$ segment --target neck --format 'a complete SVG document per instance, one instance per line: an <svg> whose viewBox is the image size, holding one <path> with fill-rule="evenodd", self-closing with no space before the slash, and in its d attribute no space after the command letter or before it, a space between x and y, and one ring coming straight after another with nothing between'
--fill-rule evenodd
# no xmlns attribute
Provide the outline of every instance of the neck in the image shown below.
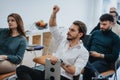
<svg viewBox="0 0 120 80"><path fill-rule="evenodd" d="M74 40L70 40L69 43L69 47L72 47L78 44L79 42L79 40L75 39Z"/></svg>
<svg viewBox="0 0 120 80"><path fill-rule="evenodd" d="M14 37L19 35L19 33L16 29L12 29L12 34L10 35Z"/></svg>

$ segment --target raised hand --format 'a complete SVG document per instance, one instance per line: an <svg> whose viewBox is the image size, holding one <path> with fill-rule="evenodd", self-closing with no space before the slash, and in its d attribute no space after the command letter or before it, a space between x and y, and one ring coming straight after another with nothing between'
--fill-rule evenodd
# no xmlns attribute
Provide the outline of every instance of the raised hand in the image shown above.
<svg viewBox="0 0 120 80"><path fill-rule="evenodd" d="M50 27L55 27L57 25L56 18L56 14L59 10L59 8L56 4L53 8L53 11L50 18L49 23Z"/></svg>
<svg viewBox="0 0 120 80"><path fill-rule="evenodd" d="M56 14L60 9L56 4L53 8L53 14Z"/></svg>

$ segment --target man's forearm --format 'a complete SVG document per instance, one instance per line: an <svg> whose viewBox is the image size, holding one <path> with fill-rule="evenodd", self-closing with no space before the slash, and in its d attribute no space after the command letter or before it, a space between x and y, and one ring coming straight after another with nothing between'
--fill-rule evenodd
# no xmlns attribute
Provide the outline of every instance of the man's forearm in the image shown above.
<svg viewBox="0 0 120 80"><path fill-rule="evenodd" d="M56 26L57 25L56 22L56 14L52 14L50 18L49 23L50 27Z"/></svg>
<svg viewBox="0 0 120 80"><path fill-rule="evenodd" d="M63 62L62 61L61 66L66 72L67 72L71 74L74 74L75 72L75 67L73 65L69 65Z"/></svg>

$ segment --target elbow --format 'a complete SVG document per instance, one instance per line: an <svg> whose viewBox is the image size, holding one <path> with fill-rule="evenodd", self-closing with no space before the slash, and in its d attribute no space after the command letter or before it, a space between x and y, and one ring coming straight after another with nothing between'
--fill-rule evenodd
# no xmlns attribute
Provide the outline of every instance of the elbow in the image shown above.
<svg viewBox="0 0 120 80"><path fill-rule="evenodd" d="M74 75L75 73L75 71L67 71L69 74Z"/></svg>
<svg viewBox="0 0 120 80"><path fill-rule="evenodd" d="M69 69L67 72L72 75L76 74L75 73L75 69Z"/></svg>
<svg viewBox="0 0 120 80"><path fill-rule="evenodd" d="M49 23L49 26L52 27L56 26L56 24Z"/></svg>
<svg viewBox="0 0 120 80"><path fill-rule="evenodd" d="M56 22L57 21L49 21L49 26L52 27L57 25Z"/></svg>

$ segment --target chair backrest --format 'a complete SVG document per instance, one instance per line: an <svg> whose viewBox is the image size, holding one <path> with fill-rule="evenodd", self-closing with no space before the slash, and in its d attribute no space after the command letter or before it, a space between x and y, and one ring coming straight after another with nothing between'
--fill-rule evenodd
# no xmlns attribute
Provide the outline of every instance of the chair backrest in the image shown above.
<svg viewBox="0 0 120 80"><path fill-rule="evenodd" d="M85 36L82 40L85 47L86 47L91 35L92 34L87 34L89 35L85 35Z"/></svg>
<svg viewBox="0 0 120 80"><path fill-rule="evenodd" d="M59 60L56 64L51 64L51 61L47 59L46 58L45 71L45 80L60 80L60 76L61 70L60 72L61 68L60 70L60 64L61 64Z"/></svg>

